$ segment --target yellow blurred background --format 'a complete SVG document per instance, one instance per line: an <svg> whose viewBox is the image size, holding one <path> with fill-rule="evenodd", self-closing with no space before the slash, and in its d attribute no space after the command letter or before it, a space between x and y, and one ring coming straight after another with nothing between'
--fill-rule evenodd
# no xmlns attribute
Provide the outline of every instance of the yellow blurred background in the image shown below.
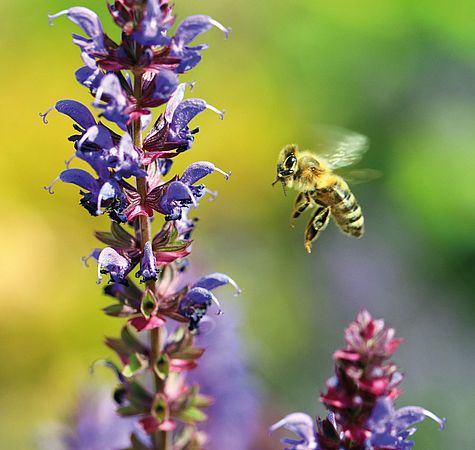
<svg viewBox="0 0 475 450"><path fill-rule="evenodd" d="M226 298L225 302L239 302L243 309L242 336L250 353L251 369L265 392L269 421L295 410L323 414L317 398L331 372L331 353L342 344L343 328L363 305L395 327L406 340L395 358L406 375L400 404L419 404L449 419L447 429L441 434L431 422L422 424L416 438L416 449L467 449L473 446L472 416L475 405L473 343L475 270L475 27L475 2L462 0L456 4L435 0L362 0L358 2L329 0L261 1L176 0L178 19L197 13L208 14L233 29L228 42L214 29L201 39L211 44L198 68L186 78L198 81L193 94L226 111L223 123L211 113L203 113L194 121L201 129L193 149L178 159L172 173L177 173L194 160L209 160L233 175L227 183L215 174L206 179L207 187L220 193L215 203L201 202L192 262L198 275L217 270L234 277L245 291L240 299ZM63 168L73 149L68 140L72 121L53 112L45 126L38 115L60 99L71 98L90 104L89 94L74 80L74 71L81 66L78 49L71 43L70 33L80 30L63 17L49 28L46 15L76 5L67 1L17 2L0 1L2 17L1 130L3 152L1 181L3 194L0 339L0 449L5 450L33 449L36 432L42 423L60 418L74 400L77 386L87 378L90 362L110 354L101 342L105 334L115 335L121 322L104 316L99 310L107 304L95 282L95 267L85 270L79 260L96 245L91 232L107 228L107 219L90 217L80 206L76 186L57 184L53 197L43 190ZM310 149L313 144L312 125L324 122L353 129L369 136L372 144L363 165L384 171L382 179L353 188L366 216L367 235L357 242L340 234L333 225L320 237L311 256L304 253L302 236L305 219L293 231L288 224L293 194L285 198L280 188L272 189L277 153L283 145L292 141ZM98 12L109 35L117 39L117 31L107 16L104 0L80 3Z"/></svg>

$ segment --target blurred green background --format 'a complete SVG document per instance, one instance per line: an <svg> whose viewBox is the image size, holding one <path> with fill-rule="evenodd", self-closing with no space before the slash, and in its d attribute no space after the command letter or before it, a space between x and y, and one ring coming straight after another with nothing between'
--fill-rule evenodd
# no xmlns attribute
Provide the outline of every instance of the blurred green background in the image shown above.
<svg viewBox="0 0 475 450"><path fill-rule="evenodd" d="M342 344L342 330L362 306L391 323L406 340L395 358L405 373L404 394L399 404L419 404L449 419L447 429L440 433L432 422L422 424L416 438L416 449L467 449L473 446L472 420L475 402L473 343L475 270L475 37L473 1L361 0L357 2L328 0L260 1L176 0L179 19L190 13L206 13L234 29L228 42L214 29L202 39L211 44L199 66L187 79L198 80L193 94L226 111L224 122L207 112L194 121L201 129L193 149L176 162L176 172L194 160L209 160L234 174L227 183L215 174L207 178L207 187L220 192L214 203L203 201L197 213L201 219L195 238L193 262L197 274L218 270L235 277L245 291L239 300L223 298L223 302L239 302L243 309L242 336L250 353L250 365L264 392L265 423L296 410L322 414L317 397L331 371L331 353ZM87 378L90 361L109 354L102 344L103 335L116 333L120 322L103 316L99 310L107 304L95 283L95 268L83 269L79 258L96 245L91 231L108 227L105 218L92 218L79 206L76 187L58 184L54 197L42 190L62 169L73 148L66 139L71 130L71 121L54 113L45 127L38 115L60 99L71 98L90 103L88 93L74 81L73 72L82 64L69 34L79 29L63 17L48 28L46 15L76 5L68 1L16 2L0 1L3 20L1 85L2 187L3 196L0 340L0 449L5 450L33 449L36 430L44 422L60 418L75 398L77 385ZM312 255L305 254L302 235L305 219L292 231L288 221L294 194L284 197L279 186L272 190L277 152L289 141L311 148L314 143L310 125L323 122L354 129L370 137L371 146L363 165L384 171L382 179L353 188L366 216L367 234L362 240L349 239L330 226L316 244ZM82 1L82 5L95 9L113 38L118 32L108 19L104 1Z"/></svg>

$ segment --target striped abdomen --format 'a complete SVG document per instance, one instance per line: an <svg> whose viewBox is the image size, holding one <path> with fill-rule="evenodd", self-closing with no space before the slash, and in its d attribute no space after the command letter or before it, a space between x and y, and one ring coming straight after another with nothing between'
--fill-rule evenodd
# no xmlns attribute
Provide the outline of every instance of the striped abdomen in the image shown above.
<svg viewBox="0 0 475 450"><path fill-rule="evenodd" d="M325 204L331 208L332 216L343 233L356 237L361 237L364 233L364 220L361 208L357 202L355 197L350 190L346 182L341 179L337 179L331 187L325 188L318 191L318 196Z"/></svg>

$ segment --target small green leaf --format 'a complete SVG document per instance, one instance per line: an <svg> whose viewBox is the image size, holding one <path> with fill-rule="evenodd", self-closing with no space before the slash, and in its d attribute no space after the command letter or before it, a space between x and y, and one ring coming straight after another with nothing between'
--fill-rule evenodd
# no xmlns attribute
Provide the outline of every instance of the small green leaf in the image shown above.
<svg viewBox="0 0 475 450"><path fill-rule="evenodd" d="M129 378L133 376L147 367L147 361L142 358L139 354L134 353L130 356L128 364L123 367L122 373L125 377Z"/></svg>
<svg viewBox="0 0 475 450"><path fill-rule="evenodd" d="M184 421L189 423L192 422L202 422L206 420L207 416L204 412L197 408L192 406L188 408L179 415L180 419Z"/></svg>
<svg viewBox="0 0 475 450"><path fill-rule="evenodd" d="M148 350L146 346L139 340L126 324L121 331L121 339L128 348L137 353L143 354L147 354Z"/></svg>
<svg viewBox="0 0 475 450"><path fill-rule="evenodd" d="M168 406L166 401L164 397L160 395L158 395L153 403L151 412L154 417L159 421L161 422L165 420L168 414Z"/></svg>
<svg viewBox="0 0 475 450"><path fill-rule="evenodd" d="M111 232L114 237L119 241L122 243L121 247L131 247L133 246L135 242L135 238L121 227L120 225L115 222L112 222L111 227Z"/></svg>
<svg viewBox="0 0 475 450"><path fill-rule="evenodd" d="M145 318L149 319L151 315L154 311L156 307L156 301L155 299L149 290L148 289L142 299L141 306L141 311Z"/></svg>
<svg viewBox="0 0 475 450"><path fill-rule="evenodd" d="M132 308L128 306L123 304L117 303L118 304L113 304L106 307L102 309L105 314L110 316L117 317L128 317L134 314L136 311Z"/></svg>
<svg viewBox="0 0 475 450"><path fill-rule="evenodd" d="M164 354L162 354L157 361L154 368L154 371L158 377L162 380L164 380L167 378L169 371L170 363L168 355Z"/></svg>
<svg viewBox="0 0 475 450"><path fill-rule="evenodd" d="M115 352L116 352L119 357L126 357L130 355L131 351L129 347L120 339L110 337L106 337L105 340L105 344L111 349Z"/></svg>
<svg viewBox="0 0 475 450"><path fill-rule="evenodd" d="M143 411L134 407L130 405L126 405L128 406L124 406L117 409L117 413L121 416L125 417L138 415L139 414L143 412Z"/></svg>
<svg viewBox="0 0 475 450"><path fill-rule="evenodd" d="M193 398L192 403L192 405L199 408L208 407L214 403L214 399L212 397L200 394L198 394Z"/></svg>

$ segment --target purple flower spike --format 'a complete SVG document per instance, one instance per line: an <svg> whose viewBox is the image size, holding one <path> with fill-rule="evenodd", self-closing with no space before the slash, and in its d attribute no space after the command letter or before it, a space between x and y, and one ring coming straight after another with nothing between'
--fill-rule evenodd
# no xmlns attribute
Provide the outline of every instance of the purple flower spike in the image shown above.
<svg viewBox="0 0 475 450"><path fill-rule="evenodd" d="M102 274L109 273L111 282L117 282L122 284L126 284L126 277L131 269L131 265L129 261L112 248L106 247L100 252L98 259L98 277L97 284L100 284L102 280Z"/></svg>
<svg viewBox="0 0 475 450"><path fill-rule="evenodd" d="M288 415L270 427L270 431L271 433L282 427L294 433L298 436L298 439L289 438L285 438L280 441L288 446L289 444L288 450L314 450L318 448L316 439L314 423L312 419L309 415L302 413L293 413Z"/></svg>
<svg viewBox="0 0 475 450"><path fill-rule="evenodd" d="M81 47L89 52L95 52L99 53L105 51L104 44L104 31L100 19L94 12L87 8L83 7L74 7L61 11L53 15L48 15L50 25L58 16L66 15L74 23L82 28L83 30L91 39L87 39L77 36L77 37L81 42ZM74 35L76 44L76 35Z"/></svg>
<svg viewBox="0 0 475 450"><path fill-rule="evenodd" d="M241 292L241 290L235 281L226 275L221 273L214 273L206 276L202 277L193 284L192 288L198 287L203 288L208 290L212 290L216 288L227 284L231 284L236 290L236 295L239 295Z"/></svg>
<svg viewBox="0 0 475 450"><path fill-rule="evenodd" d="M155 257L152 248L151 242L147 241L144 246L143 255L140 262L140 270L136 274L137 278L143 277L140 281L142 283L151 280L157 280L157 270Z"/></svg>
<svg viewBox="0 0 475 450"><path fill-rule="evenodd" d="M96 107L104 109L102 115L107 119L115 123L124 130L126 129L126 125L130 117L128 111L129 107L131 106L129 100L122 90L119 79L113 74L106 74L102 80L97 91L95 100L93 104ZM101 103L102 100L105 103Z"/></svg>

